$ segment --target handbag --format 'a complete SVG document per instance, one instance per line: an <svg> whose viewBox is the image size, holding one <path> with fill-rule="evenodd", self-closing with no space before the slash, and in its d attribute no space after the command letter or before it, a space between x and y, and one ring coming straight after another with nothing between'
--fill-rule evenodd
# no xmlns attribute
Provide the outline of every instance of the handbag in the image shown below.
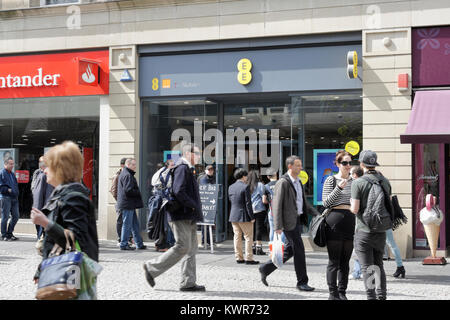
<svg viewBox="0 0 450 320"><path fill-rule="evenodd" d="M326 230L325 232L326 223L325 219L328 214L331 210L331 208L327 208L321 215L317 215L312 218L310 225L310 235L316 245L320 247L325 247L326 245Z"/></svg>
<svg viewBox="0 0 450 320"><path fill-rule="evenodd" d="M64 250L57 244L55 244L50 253L48 258L41 262L37 293L36 294L36 299L43 300L63 300L77 298L77 288L79 285L83 255L81 251L75 251L75 241L73 233L70 230L64 229L64 233L66 238L66 243L65 252L67 253L61 254ZM70 240L72 240L72 244L70 244Z"/></svg>

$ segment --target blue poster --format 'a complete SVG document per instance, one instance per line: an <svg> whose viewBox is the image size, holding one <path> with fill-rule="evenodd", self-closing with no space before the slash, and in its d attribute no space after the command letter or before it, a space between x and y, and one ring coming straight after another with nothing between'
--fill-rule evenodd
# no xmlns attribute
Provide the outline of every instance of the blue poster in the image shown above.
<svg viewBox="0 0 450 320"><path fill-rule="evenodd" d="M337 174L339 170L334 164L336 153L340 149L315 149L313 154L314 158L314 205L322 205L322 195L323 185L328 176Z"/></svg>

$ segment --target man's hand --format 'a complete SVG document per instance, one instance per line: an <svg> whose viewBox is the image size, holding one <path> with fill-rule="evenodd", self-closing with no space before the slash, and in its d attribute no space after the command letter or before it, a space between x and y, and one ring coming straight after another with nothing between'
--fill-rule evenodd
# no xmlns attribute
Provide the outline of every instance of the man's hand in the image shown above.
<svg viewBox="0 0 450 320"><path fill-rule="evenodd" d="M282 234L283 230L281 229L277 230L275 232L280 235Z"/></svg>
<svg viewBox="0 0 450 320"><path fill-rule="evenodd" d="M8 189L8 192L11 193L12 191L12 189Z"/></svg>

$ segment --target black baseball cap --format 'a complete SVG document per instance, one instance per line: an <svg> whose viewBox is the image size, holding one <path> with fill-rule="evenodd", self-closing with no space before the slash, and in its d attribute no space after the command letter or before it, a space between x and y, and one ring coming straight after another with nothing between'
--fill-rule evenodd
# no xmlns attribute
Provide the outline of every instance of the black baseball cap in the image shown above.
<svg viewBox="0 0 450 320"><path fill-rule="evenodd" d="M359 161L367 167L373 167L380 166L377 162L377 154L371 150L364 150L360 153L359 160Z"/></svg>

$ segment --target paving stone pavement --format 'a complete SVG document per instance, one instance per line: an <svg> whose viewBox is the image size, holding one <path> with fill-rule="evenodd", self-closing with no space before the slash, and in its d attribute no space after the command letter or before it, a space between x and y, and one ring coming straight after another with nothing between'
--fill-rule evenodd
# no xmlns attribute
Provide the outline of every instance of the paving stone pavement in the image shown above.
<svg viewBox="0 0 450 320"><path fill-rule="evenodd" d="M207 291L202 293L179 292L180 268L179 263L156 279L156 286L152 289L146 282L143 269L143 262L162 254L155 251L153 242L145 242L149 249L141 251L120 251L114 241L100 241L100 260L103 270L98 279L98 299L105 300L264 300L324 300L328 298L325 272L328 260L326 252L306 252L309 284L317 289L310 293L298 291L295 286L296 281L293 262L289 261L281 268L268 277L269 288L261 283L257 265L239 265L235 263L232 240L217 245L213 254L200 247L197 257L197 275L198 283L206 286ZM34 246L35 238L29 235L18 235L21 240L13 242L0 242L0 300L33 300L37 288L31 280L41 259L36 253ZM391 276L396 270L395 261L385 261L385 269L387 274L388 300L450 300L450 266L423 266L420 259L411 259L404 262L406 273L406 279L396 279ZM362 280L349 280L347 296L350 300L366 300L364 286ZM255 256L256 261L267 262L268 256Z"/></svg>

